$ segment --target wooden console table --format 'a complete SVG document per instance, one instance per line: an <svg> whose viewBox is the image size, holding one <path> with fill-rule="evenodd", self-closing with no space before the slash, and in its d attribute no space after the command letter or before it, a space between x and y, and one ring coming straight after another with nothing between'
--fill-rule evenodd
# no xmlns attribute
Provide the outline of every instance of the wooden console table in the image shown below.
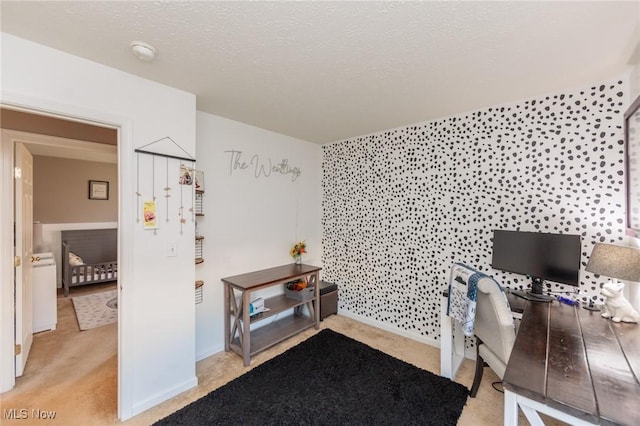
<svg viewBox="0 0 640 426"><path fill-rule="evenodd" d="M225 351L234 351L243 357L244 367L249 365L251 356L268 348L312 326L319 330L320 309L314 309L313 302L319 299L319 272L321 268L317 266L288 264L281 266L234 276L221 279L224 285L224 317ZM280 285L299 278L307 278L309 286L315 286L314 296L308 300L300 301L283 295L279 295L265 299L265 306L269 310L254 317L250 317L249 306L252 299L252 293L270 287ZM250 329L251 324L262 321L289 309L293 309L294 314L279 319L254 330ZM304 313L303 307L307 308L308 314Z"/></svg>

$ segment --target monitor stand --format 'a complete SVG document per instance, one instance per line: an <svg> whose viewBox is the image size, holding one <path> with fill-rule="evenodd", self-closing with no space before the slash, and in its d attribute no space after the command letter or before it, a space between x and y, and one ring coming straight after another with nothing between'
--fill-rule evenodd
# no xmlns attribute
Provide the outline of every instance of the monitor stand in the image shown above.
<svg viewBox="0 0 640 426"><path fill-rule="evenodd" d="M509 291L516 296L520 297L529 301L542 302L550 302L554 300L553 297L542 294L536 294L530 291L514 290Z"/></svg>
<svg viewBox="0 0 640 426"><path fill-rule="evenodd" d="M517 296L525 299L529 301L542 302L550 302L555 300L552 296L544 295L542 292L542 287L543 281L541 278L533 277L532 280L532 291L513 290L510 292Z"/></svg>

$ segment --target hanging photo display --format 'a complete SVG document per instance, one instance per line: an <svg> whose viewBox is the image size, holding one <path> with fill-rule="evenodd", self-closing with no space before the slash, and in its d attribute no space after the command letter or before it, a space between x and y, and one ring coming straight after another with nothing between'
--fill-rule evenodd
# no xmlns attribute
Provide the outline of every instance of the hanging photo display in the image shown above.
<svg viewBox="0 0 640 426"><path fill-rule="evenodd" d="M194 168L196 158L192 157L170 137L165 137L135 149L137 170L135 195L140 206L135 221L139 222L142 215L143 226L145 230L154 230L154 236L158 227L158 209L162 209L165 216L164 221L168 222L173 221L175 217L171 212L176 207L180 225L180 234L183 234L183 226L187 221L185 217L185 210L191 213L193 223L195 220L194 203L196 172ZM185 153L186 157L160 153L142 149L155 144L159 144L164 142L171 143ZM172 202L172 189L170 185L171 180L175 178L174 172L175 160L181 161L178 171L178 182L180 186L180 192L173 195L180 198ZM151 155L150 169L151 173L147 174L149 164L142 165L138 154ZM150 178L146 191L141 184L141 180L145 180ZM156 157L164 158L164 168L161 162L156 168ZM156 198L156 188L165 192L160 197ZM189 162L190 167L181 162ZM160 181L165 186L160 186Z"/></svg>
<svg viewBox="0 0 640 426"><path fill-rule="evenodd" d="M143 209L144 225L144 229L157 229L156 205L155 201L145 201L144 204Z"/></svg>

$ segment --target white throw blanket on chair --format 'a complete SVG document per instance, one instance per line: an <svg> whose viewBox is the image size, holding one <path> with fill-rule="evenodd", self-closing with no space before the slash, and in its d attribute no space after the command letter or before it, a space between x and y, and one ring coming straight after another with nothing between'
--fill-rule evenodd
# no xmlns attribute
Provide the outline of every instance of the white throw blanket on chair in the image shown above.
<svg viewBox="0 0 640 426"><path fill-rule="evenodd" d="M461 263L453 263L449 280L448 297L447 315L462 323L463 332L465 336L473 336L476 309L477 287L478 281L483 278L490 278L495 282L492 277L467 266Z"/></svg>

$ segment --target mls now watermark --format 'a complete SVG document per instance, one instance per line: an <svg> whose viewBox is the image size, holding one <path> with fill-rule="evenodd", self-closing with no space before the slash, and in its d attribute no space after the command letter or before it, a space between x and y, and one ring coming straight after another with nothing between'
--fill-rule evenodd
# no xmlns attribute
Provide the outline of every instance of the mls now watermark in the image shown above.
<svg viewBox="0 0 640 426"><path fill-rule="evenodd" d="M56 415L56 411L50 411L39 409L13 408L8 409L3 409L3 419L8 420L21 420L32 419L47 420L51 420L55 419Z"/></svg>

